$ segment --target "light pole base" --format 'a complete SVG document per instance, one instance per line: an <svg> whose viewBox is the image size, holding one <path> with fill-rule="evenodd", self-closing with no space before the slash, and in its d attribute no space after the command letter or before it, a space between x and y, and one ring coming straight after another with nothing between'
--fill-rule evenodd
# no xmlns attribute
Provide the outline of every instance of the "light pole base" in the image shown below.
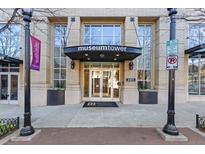
<svg viewBox="0 0 205 154"><path fill-rule="evenodd" d="M179 135L179 131L177 129L175 125L170 124L166 124L163 129L163 132L170 135Z"/></svg>
<svg viewBox="0 0 205 154"><path fill-rule="evenodd" d="M35 131L33 127L31 126L25 126L27 127L23 127L20 131L20 136L27 136L32 135Z"/></svg>

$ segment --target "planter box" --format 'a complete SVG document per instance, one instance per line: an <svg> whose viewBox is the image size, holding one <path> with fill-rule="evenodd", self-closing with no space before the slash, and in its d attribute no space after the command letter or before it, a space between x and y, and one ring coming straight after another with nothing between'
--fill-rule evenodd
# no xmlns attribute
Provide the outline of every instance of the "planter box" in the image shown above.
<svg viewBox="0 0 205 154"><path fill-rule="evenodd" d="M139 90L139 104L157 104L158 102L158 92L154 90Z"/></svg>
<svg viewBox="0 0 205 154"><path fill-rule="evenodd" d="M58 90L52 89L50 90L51 89L47 90L47 104L48 106L59 105L64 105L65 103L65 90Z"/></svg>

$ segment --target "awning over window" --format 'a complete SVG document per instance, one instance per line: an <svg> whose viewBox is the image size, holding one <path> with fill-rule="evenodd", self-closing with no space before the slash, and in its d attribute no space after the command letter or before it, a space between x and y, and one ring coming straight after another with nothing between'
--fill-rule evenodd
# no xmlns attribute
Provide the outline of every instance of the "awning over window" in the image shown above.
<svg viewBox="0 0 205 154"><path fill-rule="evenodd" d="M109 45L85 45L81 46L75 46L65 47L64 49L64 53L73 60L88 61L96 61L107 62L118 61L132 60L136 58L137 56L141 55L141 50L142 48L127 46Z"/></svg>
<svg viewBox="0 0 205 154"><path fill-rule="evenodd" d="M9 64L7 63L12 64L17 64L18 65L23 63L23 61L18 59L6 56L2 56L1 58L0 56L0 64Z"/></svg>
<svg viewBox="0 0 205 154"><path fill-rule="evenodd" d="M202 44L195 46L186 50L185 49L185 54L188 54L190 58L199 57L200 55L203 59L205 56L205 44Z"/></svg>

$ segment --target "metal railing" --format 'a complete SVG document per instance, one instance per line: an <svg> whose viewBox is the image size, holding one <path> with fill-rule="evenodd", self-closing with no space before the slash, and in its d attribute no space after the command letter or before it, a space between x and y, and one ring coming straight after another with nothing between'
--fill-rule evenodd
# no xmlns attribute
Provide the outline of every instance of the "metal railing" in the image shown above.
<svg viewBox="0 0 205 154"><path fill-rule="evenodd" d="M196 116L196 128L198 128L205 129L205 116L199 116L197 113Z"/></svg>
<svg viewBox="0 0 205 154"><path fill-rule="evenodd" d="M10 132L15 131L13 130L19 129L19 121L20 121L19 117L15 117L17 118L0 118L0 137L1 137L5 135Z"/></svg>

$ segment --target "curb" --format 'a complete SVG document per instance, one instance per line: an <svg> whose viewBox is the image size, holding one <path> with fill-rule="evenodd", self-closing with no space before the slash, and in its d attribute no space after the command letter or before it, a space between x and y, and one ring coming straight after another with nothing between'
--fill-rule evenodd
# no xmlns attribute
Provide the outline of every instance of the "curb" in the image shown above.
<svg viewBox="0 0 205 154"><path fill-rule="evenodd" d="M205 137L205 133L204 133L197 129L192 127L189 127L189 129L190 129L194 132L198 134L203 137Z"/></svg>
<svg viewBox="0 0 205 154"><path fill-rule="evenodd" d="M39 129L35 130L35 131L32 135L26 136L19 136L19 134L16 136L11 137L11 141L13 142L18 141L30 141L36 136L40 133L41 133L41 129Z"/></svg>
<svg viewBox="0 0 205 154"><path fill-rule="evenodd" d="M155 128L155 129L161 138L165 141L181 141L179 142L184 141L188 141L188 137L187 137L181 133L179 131L179 135L175 136L176 135L169 135L163 132L162 129L163 128Z"/></svg>
<svg viewBox="0 0 205 154"><path fill-rule="evenodd" d="M12 134L11 134L5 137L0 140L0 145L4 145L6 142L10 141L12 137L17 136L19 134L19 130L14 131Z"/></svg>

